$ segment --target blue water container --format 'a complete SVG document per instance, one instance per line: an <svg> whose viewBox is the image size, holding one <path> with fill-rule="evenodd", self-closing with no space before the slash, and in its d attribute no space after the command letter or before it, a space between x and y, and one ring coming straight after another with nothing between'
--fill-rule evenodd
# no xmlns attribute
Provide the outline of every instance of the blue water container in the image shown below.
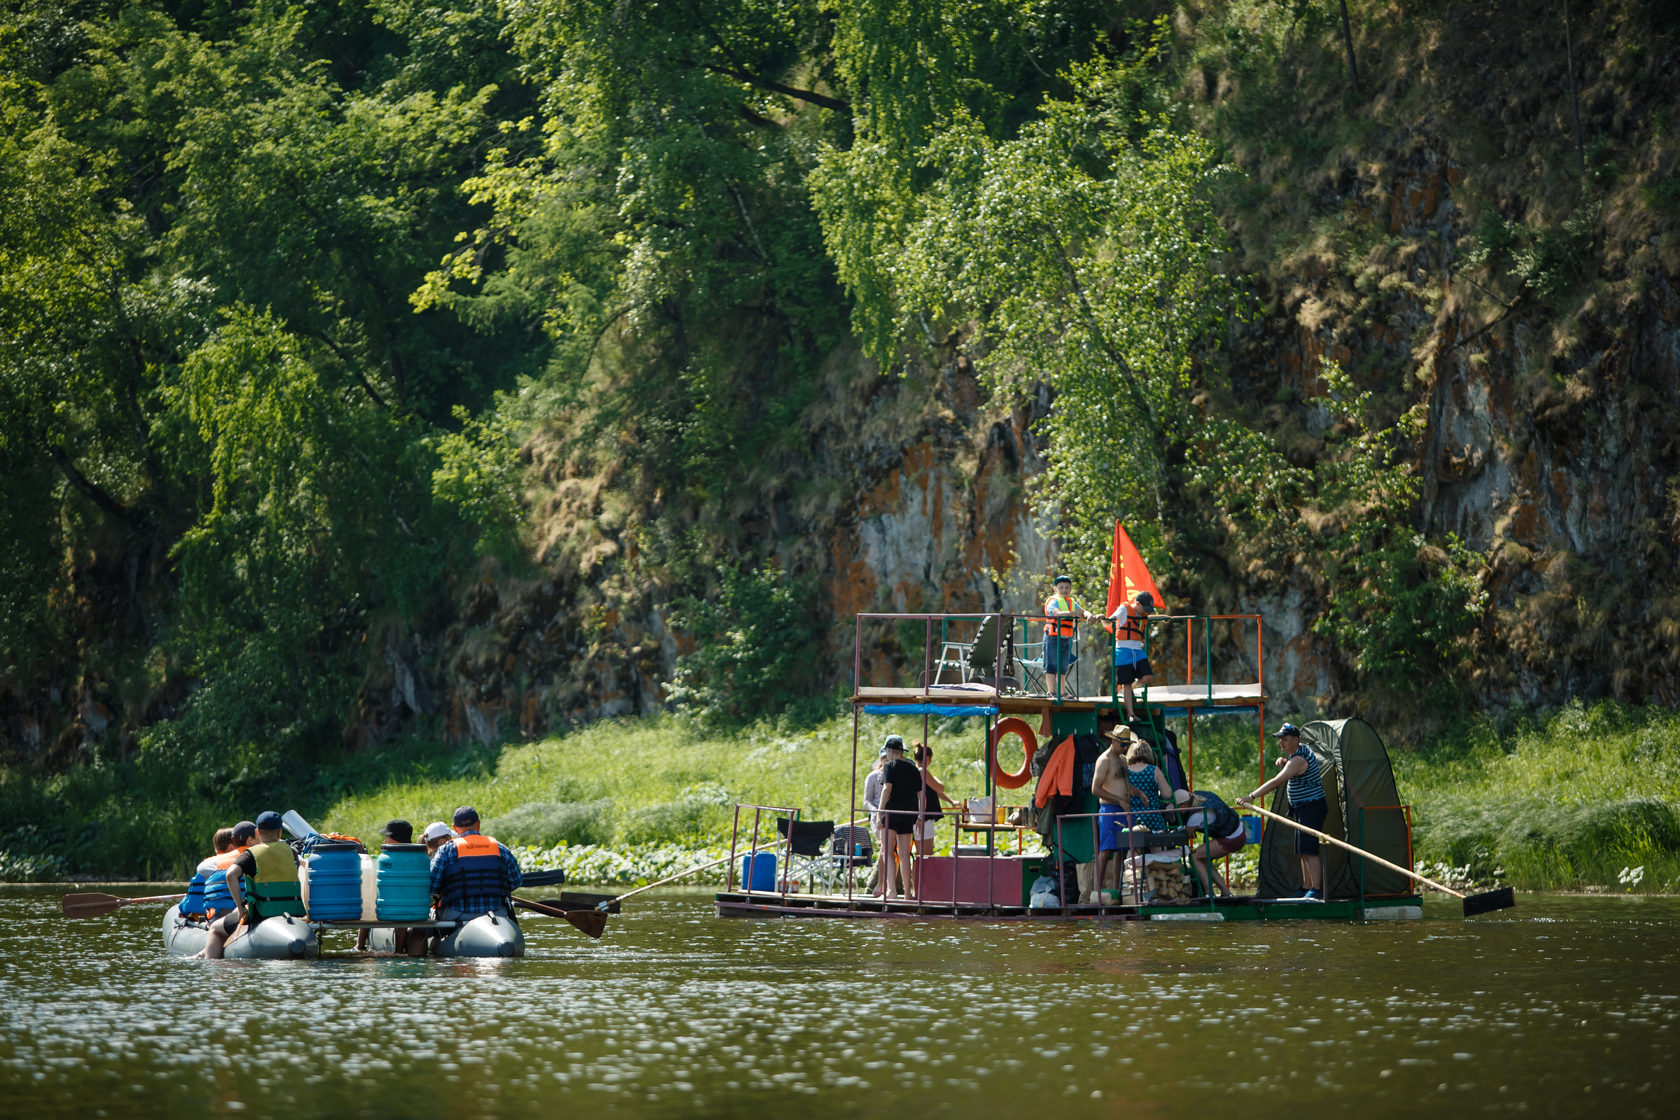
<svg viewBox="0 0 1680 1120"><path fill-rule="evenodd" d="M376 909L377 919L382 922L426 921L430 916L430 861L423 844L386 843L382 846L377 863L376 879L377 891Z"/></svg>
<svg viewBox="0 0 1680 1120"><path fill-rule="evenodd" d="M743 886L747 891L773 892L775 888L776 869L777 863L775 854L771 852L755 852L743 856L741 877Z"/></svg>
<svg viewBox="0 0 1680 1120"><path fill-rule="evenodd" d="M1254 816L1241 817L1246 843L1251 844L1258 844L1261 839L1261 818Z"/></svg>
<svg viewBox="0 0 1680 1120"><path fill-rule="evenodd" d="M309 858L309 875L310 895L308 918L325 921L356 921L362 917L361 859L356 844L332 841L317 843Z"/></svg>

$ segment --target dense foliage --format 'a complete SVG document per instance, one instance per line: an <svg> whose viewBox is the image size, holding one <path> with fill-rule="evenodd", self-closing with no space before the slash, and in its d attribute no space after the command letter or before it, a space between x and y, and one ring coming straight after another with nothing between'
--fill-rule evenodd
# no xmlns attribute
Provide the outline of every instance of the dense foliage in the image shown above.
<svg viewBox="0 0 1680 1120"><path fill-rule="evenodd" d="M1454 693L1488 610L1485 558L1454 536L1420 533L1418 443L1425 422L1403 369L1339 364L1327 348L1307 384L1317 427L1303 452L1232 355L1266 312L1249 269L1268 236L1232 217L1271 213L1232 148L1312 159L1359 121L1287 125L1290 66L1339 87L1343 62L1328 3L1239 1L1196 10L1112 0L447 0L222 3L218 0L0 0L0 684L6 697L46 697L67 722L54 740L19 703L5 740L15 762L47 772L82 767L84 811L111 810L141 765L211 802L338 751L361 685L401 636L449 628L464 587L500 578L543 581L584 553L558 499L542 509L531 494L561 478L601 490L616 540L567 568L564 595L616 580L675 610L676 701L734 723L825 687L818 569L786 527L786 509L825 502L817 417L836 387L823 370L860 350L891 376L963 356L998 406L1044 394L1036 500L1083 586L1101 585L1113 519L1123 518L1173 596L1218 608L1240 569L1263 587L1309 588L1323 605L1315 625L1371 688ZM1500 212L1478 222L1464 268L1502 301L1556 304L1580 282L1600 210L1587 201L1538 233ZM1374 259L1386 251L1364 225L1314 216L1325 243ZM561 606L600 645L619 606L579 593ZM1254 86L1242 100L1206 94L1215 71ZM1381 317L1386 279L1361 292L1360 314ZM1432 315L1441 292L1405 280Z"/></svg>

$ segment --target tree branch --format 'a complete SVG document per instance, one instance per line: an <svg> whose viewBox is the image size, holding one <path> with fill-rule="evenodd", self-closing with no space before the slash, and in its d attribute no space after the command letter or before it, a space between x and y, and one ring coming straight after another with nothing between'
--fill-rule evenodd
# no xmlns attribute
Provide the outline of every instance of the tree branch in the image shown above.
<svg viewBox="0 0 1680 1120"><path fill-rule="evenodd" d="M704 64L703 69L732 77L747 84L771 91L840 113L851 114L851 106L847 102L818 93L793 87L754 75L737 67Z"/></svg>
<svg viewBox="0 0 1680 1120"><path fill-rule="evenodd" d="M101 487L86 477L62 449L46 442L45 446L49 458L68 481L102 511L132 528L141 528L144 518L125 507Z"/></svg>

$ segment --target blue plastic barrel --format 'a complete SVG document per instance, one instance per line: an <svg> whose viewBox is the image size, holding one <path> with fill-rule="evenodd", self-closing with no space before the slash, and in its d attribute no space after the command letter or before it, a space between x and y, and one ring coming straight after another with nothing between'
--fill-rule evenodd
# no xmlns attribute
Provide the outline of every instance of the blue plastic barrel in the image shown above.
<svg viewBox="0 0 1680 1120"><path fill-rule="evenodd" d="M1241 818L1244 830L1245 839L1248 844L1258 844L1261 839L1261 818L1254 816L1245 816Z"/></svg>
<svg viewBox="0 0 1680 1120"><path fill-rule="evenodd" d="M774 892L777 862L773 852L755 852L743 856L741 877L744 888L749 891Z"/></svg>
<svg viewBox="0 0 1680 1120"><path fill-rule="evenodd" d="M430 916L430 861L423 844L386 843L382 846L377 863L376 879L377 889L376 912L378 920L383 922L426 921Z"/></svg>
<svg viewBox="0 0 1680 1120"><path fill-rule="evenodd" d="M317 843L309 858L309 877L310 893L308 918L325 921L356 921L362 917L361 859L356 844L332 841Z"/></svg>

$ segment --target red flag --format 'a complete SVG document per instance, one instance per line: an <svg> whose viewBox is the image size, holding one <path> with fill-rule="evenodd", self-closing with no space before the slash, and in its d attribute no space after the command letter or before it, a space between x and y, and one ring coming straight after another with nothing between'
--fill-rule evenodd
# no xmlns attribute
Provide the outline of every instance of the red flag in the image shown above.
<svg viewBox="0 0 1680 1120"><path fill-rule="evenodd" d="M1132 600L1139 591L1150 592L1156 611L1164 611L1164 600L1138 551L1118 521L1116 521L1106 613L1111 614L1122 602Z"/></svg>

